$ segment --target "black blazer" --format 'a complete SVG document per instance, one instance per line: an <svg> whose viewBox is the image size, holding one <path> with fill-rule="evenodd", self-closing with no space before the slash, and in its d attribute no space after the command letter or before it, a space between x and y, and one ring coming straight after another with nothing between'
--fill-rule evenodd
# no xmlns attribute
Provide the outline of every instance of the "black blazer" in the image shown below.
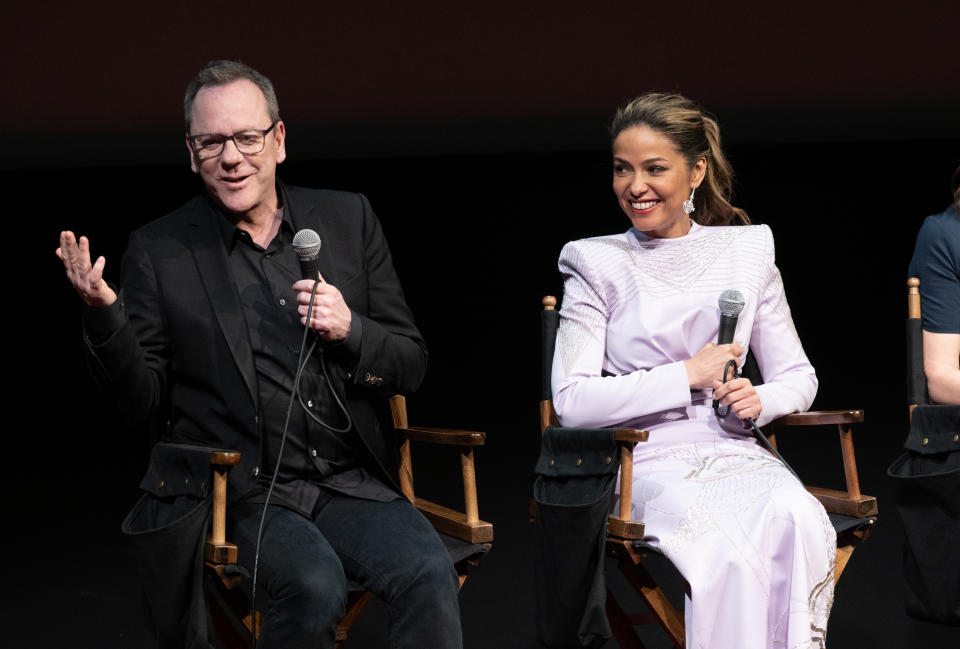
<svg viewBox="0 0 960 649"><path fill-rule="evenodd" d="M142 423L161 415L170 421L161 438L166 441L240 450L242 462L229 473L232 498L249 491L260 472L262 427L254 361L241 302L232 280L218 219L224 218L205 194L194 199L172 213L131 233L123 264L120 304L126 315L120 328L105 341L86 341L95 379L113 395L130 421ZM359 353L348 353L352 345L328 345L325 352L334 387L345 397L356 429L369 455L366 465L397 489L396 449L391 431L379 425L376 406L387 395L415 391L425 374L427 351L406 302L379 222L363 194L285 187L278 182L278 191L296 229L312 228L322 239L319 261L322 277L341 291L353 314L350 337L359 336ZM155 495L204 495L207 477L185 463L174 480L140 485Z"/></svg>

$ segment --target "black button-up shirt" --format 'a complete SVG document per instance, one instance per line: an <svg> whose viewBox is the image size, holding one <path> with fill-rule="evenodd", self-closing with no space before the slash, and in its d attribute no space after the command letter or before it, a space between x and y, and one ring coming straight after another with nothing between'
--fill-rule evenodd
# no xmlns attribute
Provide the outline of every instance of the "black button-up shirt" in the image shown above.
<svg viewBox="0 0 960 649"><path fill-rule="evenodd" d="M288 215L280 208L281 225L274 239L264 248L255 243L250 235L225 218L220 222L233 279L243 307L255 363L263 433L263 458L259 485L246 498L246 502L262 502L276 464L304 336L293 284L301 278L298 261L292 247L294 228ZM309 416L296 398L292 407L283 452L271 501L310 515L326 488L360 497L392 501L398 494L377 480L361 466L358 458L363 456L355 429L341 434L328 430ZM306 363L300 379L299 390L303 403L316 416L333 428L343 428L347 420L336 403L321 366L323 347L319 342ZM316 335L309 333L306 344L308 351Z"/></svg>

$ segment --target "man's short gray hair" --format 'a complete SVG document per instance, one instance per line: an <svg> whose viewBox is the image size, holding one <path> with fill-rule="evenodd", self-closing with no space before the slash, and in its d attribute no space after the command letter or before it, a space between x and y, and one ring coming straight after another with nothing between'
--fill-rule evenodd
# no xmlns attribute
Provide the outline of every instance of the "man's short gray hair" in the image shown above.
<svg viewBox="0 0 960 649"><path fill-rule="evenodd" d="M196 96L200 89L207 86L219 86L226 85L241 79L249 80L259 88L265 97L271 123L280 120L278 103L272 82L264 75L245 64L238 61L216 60L208 63L187 86L184 99L184 112L186 133L190 135L193 104Z"/></svg>

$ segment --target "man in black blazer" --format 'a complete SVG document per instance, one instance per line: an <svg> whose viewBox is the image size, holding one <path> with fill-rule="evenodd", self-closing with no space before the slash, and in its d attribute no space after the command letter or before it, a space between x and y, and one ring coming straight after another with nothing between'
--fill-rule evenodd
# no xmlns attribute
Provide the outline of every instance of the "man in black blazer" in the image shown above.
<svg viewBox="0 0 960 649"><path fill-rule="evenodd" d="M120 293L103 280L104 257L91 263L89 240L63 231L57 253L85 305L84 326L87 351L95 380L114 397L130 420L141 423L163 416L168 422L162 441L240 450L243 459L230 473L229 529L239 548L239 562L253 572L260 518L269 493L256 579L270 599L259 642L261 647L334 646L334 626L344 611L347 578L380 595L390 610L392 647L461 647L456 573L435 531L398 491L394 447L379 425L374 406L387 394L415 391L425 372L427 351L404 299L379 222L362 194L285 187L275 176L276 165L285 159L285 129L270 80L241 63L215 60L186 88L185 113L191 167L201 178L207 191L172 213L132 233L124 258ZM168 447L154 454L143 486L162 520L174 520L186 506L207 495L207 468L182 459ZM292 246L294 233L308 228L320 234L319 283L301 277ZM310 353L297 382L300 352ZM291 392L299 396L290 410Z"/></svg>

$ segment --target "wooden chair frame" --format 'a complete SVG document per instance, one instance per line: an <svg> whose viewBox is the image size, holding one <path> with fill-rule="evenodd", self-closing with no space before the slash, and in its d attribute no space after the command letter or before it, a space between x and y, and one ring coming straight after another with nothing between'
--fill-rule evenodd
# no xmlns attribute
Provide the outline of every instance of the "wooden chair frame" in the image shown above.
<svg viewBox="0 0 960 649"><path fill-rule="evenodd" d="M630 519L632 497L633 457L636 444L647 441L649 434L646 430L616 429L615 438L620 448L620 481L621 495L618 513L608 518L608 550L617 560L621 571L646 604L649 613L627 614L608 590L606 609L612 631L623 649L642 649L644 645L635 631L634 626L658 623L676 648L685 647L685 626L683 614L675 608L642 563L652 550L638 543L644 536L643 522ZM807 486L808 491L819 500L827 512L865 519L864 526L839 535L834 577L835 584L847 564L856 544L869 537L878 512L876 497L861 494L853 441L853 424L863 422L863 410L838 410L795 413L780 418L764 427L764 433L776 449L776 432L785 427L838 425L846 491ZM541 435L548 426L559 426L558 420L551 400L545 399L539 404ZM555 296L545 296L542 300L544 311L555 310L557 302Z"/></svg>
<svg viewBox="0 0 960 649"><path fill-rule="evenodd" d="M907 302L908 320L913 320L920 321L922 318L921 297L919 291L920 280L916 277L912 277L907 280ZM912 421L913 410L921 403L917 402L908 403L908 409L909 417ZM922 339L921 337L920 349L915 351L921 351L920 362L922 366Z"/></svg>
<svg viewBox="0 0 960 649"><path fill-rule="evenodd" d="M391 414L399 445L399 477L402 492L431 523L438 532L469 543L483 546L485 551L490 549L493 539L493 526L479 518L474 449L485 444L485 432L408 426L406 399L401 394L390 398ZM236 589L242 578L229 573L226 567L237 562L237 547L225 539L227 471L240 461L240 453L233 451L216 451L211 454L210 460L213 473L213 508L210 533L205 543L205 561L209 574L220 582L226 594L225 602L241 620L246 630L246 637L224 624L217 624L218 632L227 636L227 643L242 647L249 646L249 635L253 627L248 601ZM466 512L460 512L414 496L411 442L457 446L460 450L461 469ZM346 639L352 627L372 598L370 591L350 591L344 616L336 627L336 648ZM461 588L467 577L469 570L480 562L478 558L469 558L455 565ZM257 630L261 625L262 614L257 610Z"/></svg>

